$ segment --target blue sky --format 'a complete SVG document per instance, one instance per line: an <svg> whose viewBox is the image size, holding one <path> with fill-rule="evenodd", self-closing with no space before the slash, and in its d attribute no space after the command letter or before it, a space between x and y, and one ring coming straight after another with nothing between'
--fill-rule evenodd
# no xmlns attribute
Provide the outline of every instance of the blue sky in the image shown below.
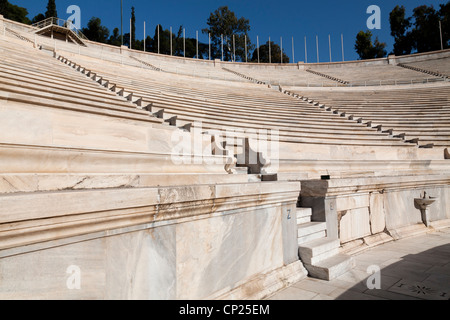
<svg viewBox="0 0 450 320"><path fill-rule="evenodd" d="M182 24L186 29L187 36L195 38L196 30L200 32L200 41L207 42L207 36L201 34L201 29L205 28L208 15L222 5L226 5L240 17L244 17L250 20L251 28L250 35L252 42L256 44L256 36L259 36L260 44L267 41L270 35L271 40L279 44L281 36L283 40L283 48L292 61L292 37L294 37L295 61L305 61L305 35L307 38L308 62L317 62L316 37L319 36L319 50L321 63L330 61L328 36L331 35L332 61L342 61L341 33L344 39L345 60L356 60L358 57L354 49L356 34L361 30L367 30L366 22L369 17L365 10L371 5L378 5L381 9L381 30L372 30L373 34L388 44L387 51L391 51L393 47L393 40L390 35L389 14L396 5L405 5L408 15L412 15L412 10L419 5L433 5L437 8L449 0L347 0L343 1L323 0L310 1L298 0L270 1L228 0L224 1L214 0L184 0L180 1L168 0L149 1L139 0L124 0L124 33L129 32L129 20L132 5L136 8L137 30L137 38L143 38L143 24L146 20L147 34L153 35L156 26L158 22L168 29L171 25L175 31ZM68 5L77 5L81 8L82 18L83 27L93 15L102 19L102 23L112 31L116 27L120 27L120 0L56 0L59 17L66 20L69 16L66 12ZM47 0L9 0L9 2L28 8L30 19L39 13L46 12Z"/></svg>

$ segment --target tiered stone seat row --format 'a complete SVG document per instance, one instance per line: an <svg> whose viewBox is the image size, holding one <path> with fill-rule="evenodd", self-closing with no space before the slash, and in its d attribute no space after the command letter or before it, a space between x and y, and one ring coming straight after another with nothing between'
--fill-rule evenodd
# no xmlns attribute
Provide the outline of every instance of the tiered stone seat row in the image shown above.
<svg viewBox="0 0 450 320"><path fill-rule="evenodd" d="M423 61L408 63L404 64L407 66L410 66L418 68L432 72L449 77L450 77L450 58L446 57L448 58L435 59L431 59Z"/></svg>
<svg viewBox="0 0 450 320"><path fill-rule="evenodd" d="M420 88L409 88L394 90L351 90L339 91L325 90L317 91L298 88L292 90L324 104L329 111L338 113L356 119L362 119L362 124L366 123L370 126L389 133L393 136L400 136L406 140L419 139L419 144L423 146L430 145L445 147L450 146L450 86L444 85L443 86Z"/></svg>
<svg viewBox="0 0 450 320"><path fill-rule="evenodd" d="M28 103L32 96L34 104L43 106L104 115L154 123L162 123L158 119L150 116L148 112L141 110L121 99L113 93L101 88L93 81L66 68L51 57L41 54L39 59L34 58L38 51L32 49L17 47L10 43L7 47L3 45L0 54L0 81L1 85L0 98Z"/></svg>
<svg viewBox="0 0 450 320"><path fill-rule="evenodd" d="M151 111L168 120L176 116L177 126L183 126L189 123L202 122L202 129L216 129L221 130L234 129L239 132L243 132L249 129L267 129L280 130L280 140L286 142L294 142L354 145L382 145L405 146L401 139L392 139L386 134L380 134L375 130L362 126L355 121L344 119L338 115L330 115L320 108L270 90L265 87L252 84L238 84L219 81L215 82L176 76L171 74L133 68L126 66L114 66L107 63L99 64L95 61L84 57L77 56L72 58L76 62L89 68L128 91L143 97L144 104L151 104Z"/></svg>
<svg viewBox="0 0 450 320"><path fill-rule="evenodd" d="M214 61L193 61L189 59L183 59L175 57L168 57L149 54L144 56L140 54L132 52L129 56L135 57L144 62L150 64L158 69L169 73L183 75L198 78L215 79L227 81L244 81L239 77L237 76L225 71L220 68L220 64L216 65Z"/></svg>
<svg viewBox="0 0 450 320"><path fill-rule="evenodd" d="M333 87L343 85L332 79L326 78L316 74L306 72L306 71L293 66L287 67L279 66L281 67L260 65L250 66L241 66L227 65L226 68L237 72L271 85L288 86L324 87Z"/></svg>
<svg viewBox="0 0 450 320"><path fill-rule="evenodd" d="M368 86L391 85L431 82L443 80L437 77L419 72L391 65L368 65L364 66L360 64L354 66L347 64L337 64L335 65L326 65L308 66L312 70L317 71L332 77L338 78L350 83L351 86Z"/></svg>

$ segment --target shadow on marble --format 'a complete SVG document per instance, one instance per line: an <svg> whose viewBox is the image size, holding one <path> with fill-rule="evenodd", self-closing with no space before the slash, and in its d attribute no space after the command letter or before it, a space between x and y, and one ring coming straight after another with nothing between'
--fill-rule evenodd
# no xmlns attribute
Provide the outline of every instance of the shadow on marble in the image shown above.
<svg viewBox="0 0 450 320"><path fill-rule="evenodd" d="M344 290L341 295L337 296L335 300L355 300L366 299L370 296L376 298L392 300L409 300L413 299L428 300L450 300L450 243L449 243L417 253L406 254L399 260L391 264L384 267L380 267L379 278L379 282L376 279L376 274L367 273L364 277L364 271L357 268L339 278L339 280L356 283L355 285ZM380 283L382 289L369 289L370 284L374 285ZM368 261L363 260L365 267ZM372 260L376 266L376 259Z"/></svg>

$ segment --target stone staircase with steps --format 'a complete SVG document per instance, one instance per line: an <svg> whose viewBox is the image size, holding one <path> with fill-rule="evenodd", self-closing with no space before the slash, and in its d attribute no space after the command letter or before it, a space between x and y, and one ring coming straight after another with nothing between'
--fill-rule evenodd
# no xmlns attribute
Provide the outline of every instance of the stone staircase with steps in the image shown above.
<svg viewBox="0 0 450 320"><path fill-rule="evenodd" d="M308 69L307 69L304 71L323 77L339 83L343 85L347 85L351 84L349 82L336 77L331 76L314 70Z"/></svg>
<svg viewBox="0 0 450 320"><path fill-rule="evenodd" d="M353 258L345 254L340 254L340 243L339 239L331 239L327 237L326 222L314 222L311 220L312 216L312 209L308 208L297 208L298 241L299 249L299 256L308 272L311 277L329 281L338 277L354 267L354 262Z"/></svg>
<svg viewBox="0 0 450 320"><path fill-rule="evenodd" d="M222 70L226 71L244 79L251 81L254 83L259 84L266 85L268 84L264 82L254 78L246 75L224 67L222 67Z"/></svg>
<svg viewBox="0 0 450 320"><path fill-rule="evenodd" d="M152 64L150 64L150 63L137 58L133 56L130 56L130 58L135 60L144 65L155 71L164 72L164 70L161 70L163 69L157 67Z"/></svg>
<svg viewBox="0 0 450 320"><path fill-rule="evenodd" d="M409 65L403 64L398 64L398 66L403 68L408 69L415 71L433 76L439 77L444 79L448 79L449 78L447 75L437 72Z"/></svg>

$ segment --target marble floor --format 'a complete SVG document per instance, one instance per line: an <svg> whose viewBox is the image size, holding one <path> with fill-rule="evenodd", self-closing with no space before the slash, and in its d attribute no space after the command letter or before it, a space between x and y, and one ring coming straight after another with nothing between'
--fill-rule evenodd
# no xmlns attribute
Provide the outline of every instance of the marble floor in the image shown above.
<svg viewBox="0 0 450 320"><path fill-rule="evenodd" d="M392 242L373 248L354 256L356 267L352 270L331 281L325 281L309 278L303 280L271 296L267 300L386 300L450 300L450 229L445 229L436 232Z"/></svg>

